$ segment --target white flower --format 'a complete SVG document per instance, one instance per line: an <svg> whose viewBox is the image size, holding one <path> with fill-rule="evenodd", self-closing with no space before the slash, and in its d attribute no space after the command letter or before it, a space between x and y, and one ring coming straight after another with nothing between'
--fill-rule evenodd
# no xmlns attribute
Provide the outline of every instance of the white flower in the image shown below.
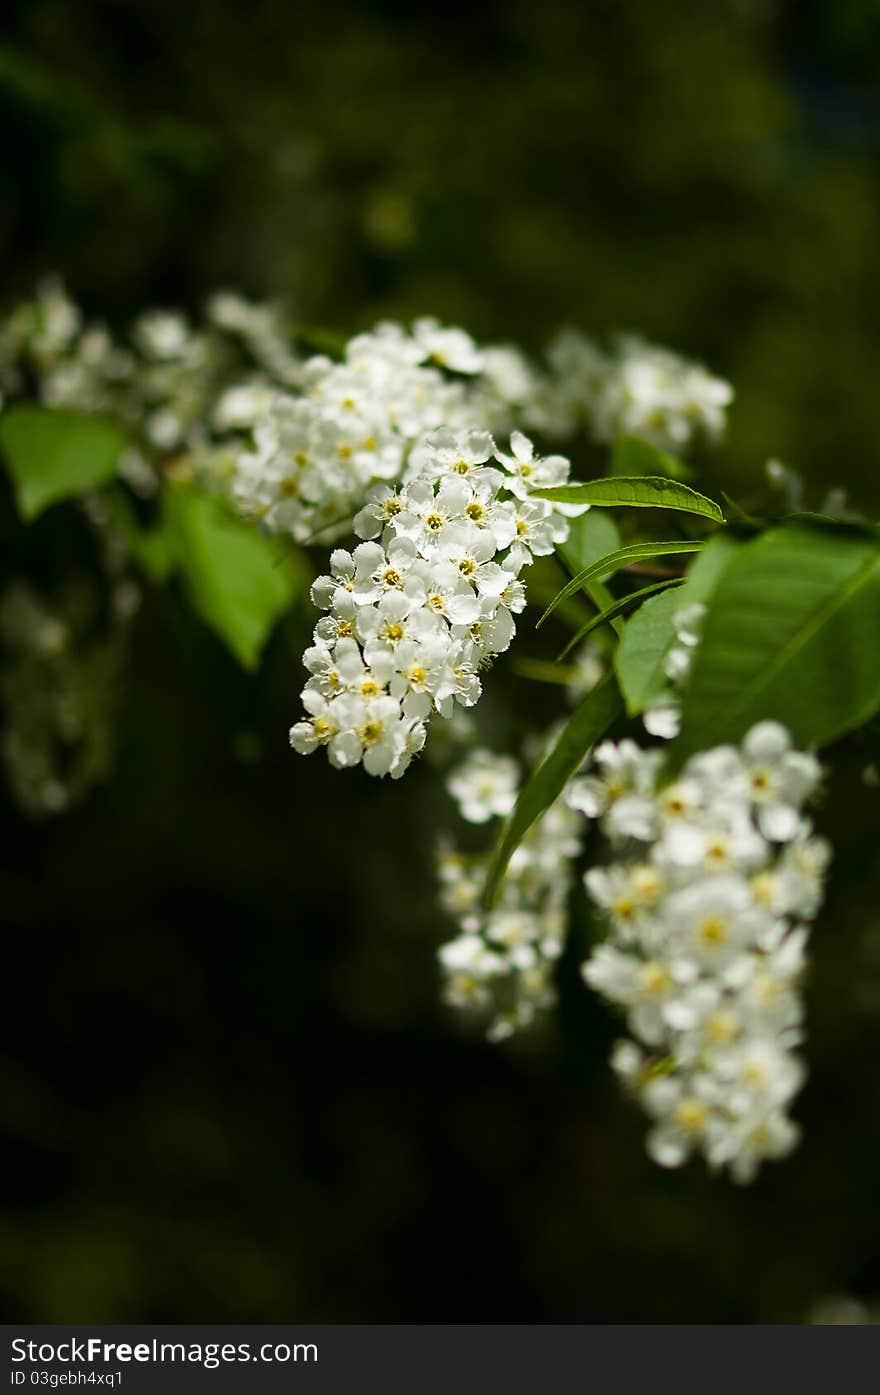
<svg viewBox="0 0 880 1395"><path fill-rule="evenodd" d="M690 1078L664 1077L650 1081L642 1090L642 1098L648 1111L658 1120L646 1139L649 1155L661 1166L671 1168L682 1165L694 1149L709 1144L716 1130L714 1114L706 1097L706 1082L698 1075Z"/></svg>
<svg viewBox="0 0 880 1395"><path fill-rule="evenodd" d="M469 335L463 329L442 327L433 317L423 317L414 322L413 333L416 340L430 358L442 366L453 371L468 374L480 373L483 367L483 356Z"/></svg>
<svg viewBox="0 0 880 1395"><path fill-rule="evenodd" d="M390 696L366 697L352 693L347 693L332 701L332 715L338 729L329 744L329 756L331 763L341 768L352 766L362 761L368 774L387 775L403 751L404 737L400 704Z"/></svg>
<svg viewBox="0 0 880 1395"><path fill-rule="evenodd" d="M679 956L714 972L733 960L741 949L751 942L758 942L766 935L773 922L765 913L754 906L748 884L744 879L731 875L719 875L697 881L670 896L664 907L664 919L670 933L670 942Z"/></svg>
<svg viewBox="0 0 880 1395"><path fill-rule="evenodd" d="M724 1084L725 1107L735 1116L743 1116L754 1112L771 1110L788 1103L803 1083L804 1071L800 1062L782 1045L779 1037L750 1036L744 1041L716 1055L714 1066L715 1074Z"/></svg>
<svg viewBox="0 0 880 1395"><path fill-rule="evenodd" d="M177 359L183 357L190 343L191 330L185 317L177 312L156 310L143 313L136 322L133 332L133 338L142 352L154 359Z"/></svg>
<svg viewBox="0 0 880 1395"><path fill-rule="evenodd" d="M664 740L672 740L679 734L681 723L681 707L675 699L667 699L652 704L643 711L642 718L647 733Z"/></svg>
<svg viewBox="0 0 880 1395"><path fill-rule="evenodd" d="M356 535L364 539L371 539L380 535L404 507L404 500L399 489L385 484L377 484L367 491L365 506L354 516L353 527Z"/></svg>
<svg viewBox="0 0 880 1395"><path fill-rule="evenodd" d="M275 390L267 383L254 382L239 384L228 389L219 400L213 414L213 424L218 431L226 431L253 428L268 414L275 396Z"/></svg>
<svg viewBox="0 0 880 1395"><path fill-rule="evenodd" d="M541 489L563 484L567 481L570 469L570 462L562 456L553 456L543 459L535 455L533 442L521 432L515 430L510 437L510 455L497 450L496 458L510 472L509 489L520 499L528 499L533 488Z"/></svg>
<svg viewBox="0 0 880 1395"><path fill-rule="evenodd" d="M717 1167L729 1165L733 1180L740 1184L749 1184L754 1178L761 1162L767 1159L779 1159L789 1154L797 1145L800 1135L797 1125L780 1110L771 1109L730 1121L715 1130L707 1150L707 1157L711 1166Z"/></svg>
<svg viewBox="0 0 880 1395"><path fill-rule="evenodd" d="M466 761L453 772L447 783L447 788L457 803L463 818L472 823L481 823L497 816L506 816L512 809L515 801L519 776L518 764L512 757L497 755L486 749L478 749L470 754Z"/></svg>
<svg viewBox="0 0 880 1395"><path fill-rule="evenodd" d="M465 521L465 510L472 497L472 490L466 480L458 476L450 476L442 479L438 488L431 479L417 479L406 487L406 507L394 520L394 530L400 536L412 539L420 550L433 551L444 539L445 531L451 523Z"/></svg>
<svg viewBox="0 0 880 1395"><path fill-rule="evenodd" d="M655 854L658 864L683 869L700 869L704 874L754 871L767 861L769 851L766 842L754 826L743 808L727 807L706 813L698 806L691 811L691 817L668 822L661 834Z"/></svg>
<svg viewBox="0 0 880 1395"><path fill-rule="evenodd" d="M485 1005L489 1000L488 985L492 979L504 973L506 967L503 958L490 950L480 936L472 934L461 936L441 947L439 953L440 961L447 975L445 994L446 1001L453 1007L475 1007Z"/></svg>
<svg viewBox="0 0 880 1395"><path fill-rule="evenodd" d="M484 468L489 460L493 458L495 449L493 438L488 431L471 429L453 430L445 428L426 436L416 445L410 456L410 469L413 475L425 474L434 479L449 474L464 478L473 486L480 482L487 483L495 493L500 483L500 473L492 467Z"/></svg>
<svg viewBox="0 0 880 1395"><path fill-rule="evenodd" d="M656 774L661 758L660 753L643 751L635 742L626 740L617 745L607 742L600 744L594 752L594 763L600 773L572 779L566 787L565 798L569 806L591 818L608 815L609 830L619 837L632 837L645 840L652 836L656 823L656 807L652 796Z"/></svg>
<svg viewBox="0 0 880 1395"><path fill-rule="evenodd" d="M778 722L766 721L755 725L744 738L742 748L751 799L756 806L759 826L766 837L776 842L787 842L794 838L800 825L799 812L803 804L817 787L821 772L818 761L808 753L792 750L789 732Z"/></svg>

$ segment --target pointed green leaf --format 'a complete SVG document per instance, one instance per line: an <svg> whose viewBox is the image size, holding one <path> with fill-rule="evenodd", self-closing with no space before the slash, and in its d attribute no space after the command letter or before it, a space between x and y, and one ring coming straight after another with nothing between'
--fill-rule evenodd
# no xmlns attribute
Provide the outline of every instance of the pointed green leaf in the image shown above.
<svg viewBox="0 0 880 1395"><path fill-rule="evenodd" d="M629 715L635 716L661 697L670 688L664 665L666 657L675 639L674 617L683 604L682 587L675 591L656 596L645 603L627 623L614 655L614 665Z"/></svg>
<svg viewBox="0 0 880 1395"><path fill-rule="evenodd" d="M593 746L605 733L621 709L621 699L613 674L609 673L587 694L569 718L549 753L538 764L520 791L515 807L503 826L489 866L484 894L484 905L488 908L493 902L511 856L531 826L559 795L567 781L577 770Z"/></svg>
<svg viewBox="0 0 880 1395"><path fill-rule="evenodd" d="M823 745L868 719L880 706L880 540L864 529L810 526L779 526L738 547L720 574L683 700L682 732L672 751L673 762L722 741L739 739L755 721L773 717L788 726L797 742L804 745Z"/></svg>
<svg viewBox="0 0 880 1395"><path fill-rule="evenodd" d="M585 623L560 653L559 661L563 660L575 646L584 640L589 633L603 624L609 623L632 606L658 592L681 587L684 578L669 578L644 587L614 601Z"/></svg>
<svg viewBox="0 0 880 1395"><path fill-rule="evenodd" d="M614 664L629 715L636 716L668 691L669 683L665 671L666 657L676 638L674 615L684 607L695 602L707 603L723 570L738 545L736 536L726 531L714 534L693 561L683 585L673 593L657 596L645 602L626 624L621 641L614 652Z"/></svg>
<svg viewBox="0 0 880 1395"><path fill-rule="evenodd" d="M169 487L166 498L166 515L173 542L174 558L194 606L205 622L222 638L244 667L254 669L270 630L291 601L294 589L294 573L285 559L279 559L276 548L251 524L235 515L219 500L184 484Z"/></svg>
<svg viewBox="0 0 880 1395"><path fill-rule="evenodd" d="M577 573L557 595L537 622L539 628L562 601L579 590L584 589L587 583L597 577L604 577L631 563L668 555L689 553L701 550L704 544L698 541L683 540L671 542L647 542L627 545L608 555L600 558Z"/></svg>
<svg viewBox="0 0 880 1395"><path fill-rule="evenodd" d="M31 521L52 503L88 492L113 477L119 459L127 444L127 437L121 427L111 419L102 416L21 403L11 407L0 416L0 443L13 480L19 511L24 519Z"/></svg>
<svg viewBox="0 0 880 1395"><path fill-rule="evenodd" d="M533 491L534 496L555 502L589 504L594 507L653 507L695 514L719 523L724 521L722 510L717 503L680 482L661 477L612 477Z"/></svg>
<svg viewBox="0 0 880 1395"><path fill-rule="evenodd" d="M572 575L577 573L600 558L609 555L621 547L620 533L612 517L601 510L591 510L570 520L568 539L558 547L559 553ZM600 577L588 581L584 589L599 611L607 609L612 599ZM612 618L612 626L618 634L622 633L623 625L621 621Z"/></svg>

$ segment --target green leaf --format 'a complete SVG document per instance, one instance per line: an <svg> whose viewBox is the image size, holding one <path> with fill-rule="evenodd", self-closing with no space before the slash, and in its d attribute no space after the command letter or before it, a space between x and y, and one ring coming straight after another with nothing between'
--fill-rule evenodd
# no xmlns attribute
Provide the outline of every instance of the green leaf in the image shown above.
<svg viewBox="0 0 880 1395"><path fill-rule="evenodd" d="M627 545L610 554L602 557L577 573L557 595L537 622L539 628L559 604L595 578L609 575L630 563L673 554L682 554L701 550L704 544L698 541L683 540L671 542L647 542Z"/></svg>
<svg viewBox="0 0 880 1395"><path fill-rule="evenodd" d="M621 699L613 674L609 673L587 694L569 718L549 753L538 764L521 789L514 808L503 826L489 866L483 898L486 908L491 906L510 859L530 827L559 795L567 781L576 771L594 744L602 737L621 709Z"/></svg>
<svg viewBox="0 0 880 1395"><path fill-rule="evenodd" d="M558 550L570 572L574 575L600 558L620 549L621 544L620 533L612 517L601 511L590 510L570 520L568 537ZM599 577L586 582L585 590L599 611L606 610L613 599ZM622 631L623 623L613 618L612 626L619 635Z"/></svg>
<svg viewBox="0 0 880 1395"><path fill-rule="evenodd" d="M21 403L11 407L0 416L0 443L9 465L20 514L30 522L52 503L88 492L113 477L118 460L127 445L126 435L118 424L106 417Z"/></svg>
<svg viewBox="0 0 880 1395"><path fill-rule="evenodd" d="M166 492L165 507L175 560L193 604L200 616L224 641L245 668L255 669L263 646L273 626L293 598L295 576L289 564L257 529L230 511L221 501L186 485L172 485Z"/></svg>
<svg viewBox="0 0 880 1395"><path fill-rule="evenodd" d="M688 465L641 438L629 435L621 435L614 443L611 461L611 475L618 476L662 475L675 480L686 480L694 477L696 472Z"/></svg>
<svg viewBox="0 0 880 1395"><path fill-rule="evenodd" d="M658 592L681 587L684 578L669 578L644 587L612 602L583 625L575 635L567 644L559 656L560 661L564 659L573 647L583 641L590 632L603 624L610 622L640 600L644 600ZM682 604L679 598L678 605Z"/></svg>
<svg viewBox="0 0 880 1395"><path fill-rule="evenodd" d="M725 531L716 533L706 540L704 548L690 565L681 598L681 604L708 603L715 591L723 573L743 539L734 533Z"/></svg>
<svg viewBox="0 0 880 1395"><path fill-rule="evenodd" d="M569 520L569 533L566 541L559 546L558 551L573 574L590 565L595 561L619 549L621 545L620 532L612 516L600 511L589 511Z"/></svg>
<svg viewBox="0 0 880 1395"><path fill-rule="evenodd" d="M659 699L669 687L664 665L667 654L675 638L673 618L684 603L680 589L649 599L627 623L614 655L614 665L629 715L634 716Z"/></svg>
<svg viewBox="0 0 880 1395"><path fill-rule="evenodd" d="M661 477L611 477L532 491L534 496L556 502L580 504L587 503L595 507L655 507L698 515L718 523L724 523L723 512L717 503L680 482Z"/></svg>
<svg viewBox="0 0 880 1395"><path fill-rule="evenodd" d="M682 730L670 756L673 762L722 741L738 740L755 721L773 717L788 726L799 745L823 745L867 720L880 704L880 540L864 529L783 525L739 546L729 557L718 579L683 701Z"/></svg>
<svg viewBox="0 0 880 1395"><path fill-rule="evenodd" d="M108 490L108 502L114 523L128 550L150 580L160 583L166 580L174 566L173 547L169 529L162 523L152 528L145 528L140 525L128 498L120 488Z"/></svg>
<svg viewBox="0 0 880 1395"><path fill-rule="evenodd" d="M676 638L674 616L683 607L696 602L707 603L725 567L739 544L735 536L725 531L714 534L692 563L683 585L674 592L654 597L646 602L627 623L614 655L614 663L629 715L637 715L668 692L669 684L665 671L665 659Z"/></svg>

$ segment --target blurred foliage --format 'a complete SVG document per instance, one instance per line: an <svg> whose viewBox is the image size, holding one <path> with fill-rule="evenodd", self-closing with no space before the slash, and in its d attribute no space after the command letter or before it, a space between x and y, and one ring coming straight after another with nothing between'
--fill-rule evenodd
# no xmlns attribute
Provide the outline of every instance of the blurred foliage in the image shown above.
<svg viewBox="0 0 880 1395"><path fill-rule="evenodd" d="M868 747L842 751L823 822L839 846L828 908L817 928L803 1148L744 1194L690 1171L664 1176L641 1155L641 1120L620 1100L604 1061L614 1025L566 964L560 1027L550 1040L502 1052L461 1037L438 1006L431 947L441 933L431 882L432 839L448 808L423 767L392 789L289 756L285 739L309 617L296 612L272 642L259 677L244 675L181 605L169 612L149 598L137 622L116 778L84 810L50 825L25 826L8 805L2 881L10 994L0 1055L0 1114L6 1135L0 1283L8 1318L38 1320L797 1321L828 1292L880 1293L876 1074L880 1059L877 795L858 780ZM433 314L534 348L563 320L596 332L628 326L703 358L737 385L730 440L702 479L747 497L771 454L803 469L816 490L842 485L862 507L880 501L876 390L880 7L871 0L543 2L421 10L401 4L193 0L8 0L0 45L0 116L7 138L0 178L0 259L3 300L26 294L44 270L58 270L90 311L121 321L150 302L196 306L217 284L289 300L302 322L344 332L385 315ZM81 557L64 511L50 510L22 538L3 500L3 570L51 581ZM510 732L501 677L480 711L493 740ZM536 716L555 712L545 690L528 699Z"/></svg>

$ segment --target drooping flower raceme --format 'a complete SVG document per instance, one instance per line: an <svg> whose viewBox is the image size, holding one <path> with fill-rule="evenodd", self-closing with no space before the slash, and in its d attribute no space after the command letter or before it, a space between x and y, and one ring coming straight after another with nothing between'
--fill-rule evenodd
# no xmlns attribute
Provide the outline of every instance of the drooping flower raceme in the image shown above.
<svg viewBox="0 0 880 1395"><path fill-rule="evenodd" d="M495 414L487 412L483 354L463 329L444 328L432 320L419 320L411 333L390 321L348 341L342 363L320 356L305 361L301 394L281 393L253 420L255 447L240 454L232 492L241 509L273 531L287 532L302 543L318 532L350 531L352 515L361 507L368 487L381 481L397 484L407 467L409 452L424 433L444 426L458 430Z"/></svg>
<svg viewBox="0 0 880 1395"><path fill-rule="evenodd" d="M692 758L672 783L661 780L661 754L626 741L597 748L594 772L569 784L568 805L599 821L611 843L612 861L586 872L586 888L609 922L610 938L594 950L583 969L587 982L625 1012L632 1039L617 1044L612 1063L653 1118L647 1148L659 1164L675 1168L696 1151L714 1168L728 1167L735 1180L749 1182L763 1159L782 1156L793 1148L799 1134L787 1111L805 1076L798 1053L803 1012L798 986L803 967L808 923L818 911L829 851L801 810L820 780L820 767L812 755L793 749L786 729L768 720L751 729L739 748L722 746Z"/></svg>
<svg viewBox="0 0 880 1395"><path fill-rule="evenodd" d="M425 742L425 723L434 714L451 718L455 704L472 707L481 694L480 670L509 646L515 632L515 616L525 607L525 589L519 573L537 556L550 554L567 535L570 505L559 508L529 495L524 479L566 479L570 465L563 457L537 460L526 437L514 432L509 454L499 450L487 431L445 429L423 436L409 455L406 477L401 486L374 484L353 523L363 541L350 552L341 548L331 554L329 574L319 577L312 587L312 601L325 612L303 661L311 675L301 695L306 715L291 730L291 745L303 755L325 746L332 764L342 768L362 762L369 774L399 777Z"/></svg>
<svg viewBox="0 0 880 1395"><path fill-rule="evenodd" d="M514 853L495 907L486 913L480 906L488 858L486 853L469 854L444 843L437 854L442 906L458 924L459 934L440 948L439 955L446 1003L487 1020L487 1039L498 1042L533 1022L537 1013L555 1002L553 976L566 934L566 905L573 881L573 861L580 849L581 820L559 800L534 825ZM446 784L468 824L487 824L508 814L516 801L520 772L517 760L477 748L451 774Z"/></svg>
<svg viewBox="0 0 880 1395"><path fill-rule="evenodd" d="M734 396L731 385L695 362L633 334L619 335L608 352L578 330L568 328L557 335L548 348L549 373L536 384L528 403L527 422L556 436L567 436L584 427L597 442L612 442L621 434L634 434L666 450L685 451L697 437L715 441L724 430L726 411Z"/></svg>

